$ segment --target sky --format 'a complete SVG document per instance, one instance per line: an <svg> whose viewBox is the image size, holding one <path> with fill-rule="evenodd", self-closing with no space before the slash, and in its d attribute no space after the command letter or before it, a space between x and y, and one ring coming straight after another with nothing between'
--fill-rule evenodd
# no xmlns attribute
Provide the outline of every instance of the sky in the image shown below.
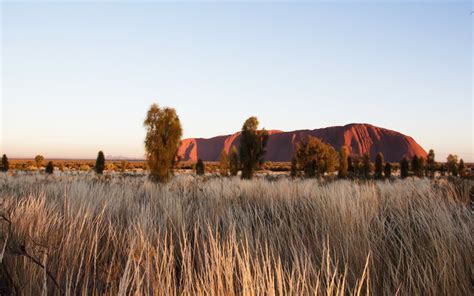
<svg viewBox="0 0 474 296"><path fill-rule="evenodd" d="M183 137L209 137L237 132L247 117L257 116L262 127L287 131L359 123L367 123L401 132L414 138L425 150L434 149L438 160L444 160L449 152L467 161L474 161L472 75L474 10L472 1L378 1L237 2L123 2L105 1L53 2L31 1L1 2L1 102L0 153L13 157L33 157L39 153L48 158L95 158L98 150L113 156L143 157L145 129L142 122L151 103L176 108L183 127Z"/></svg>

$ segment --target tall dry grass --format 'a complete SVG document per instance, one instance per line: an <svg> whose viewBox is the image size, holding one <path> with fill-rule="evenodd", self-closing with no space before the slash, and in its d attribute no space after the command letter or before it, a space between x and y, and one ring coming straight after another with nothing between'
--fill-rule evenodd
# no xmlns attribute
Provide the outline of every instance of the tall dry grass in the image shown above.
<svg viewBox="0 0 474 296"><path fill-rule="evenodd" d="M0 256L3 260L0 272L0 292L27 295L179 295L304 295L313 294L340 295L345 294L366 295L468 295L473 293L473 216L466 204L468 196L449 184L437 184L428 180L412 180L358 184L350 181L323 183L314 180L244 181L237 179L211 179L206 181L188 176L178 176L168 185L155 185L142 178L119 178L100 180L92 176L2 176L0 180L1 213L5 217L1 223Z"/></svg>

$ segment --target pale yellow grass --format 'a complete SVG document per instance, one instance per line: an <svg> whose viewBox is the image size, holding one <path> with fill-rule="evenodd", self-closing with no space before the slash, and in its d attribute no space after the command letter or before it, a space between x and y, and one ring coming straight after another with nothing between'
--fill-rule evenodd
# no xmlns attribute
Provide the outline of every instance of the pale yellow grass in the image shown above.
<svg viewBox="0 0 474 296"><path fill-rule="evenodd" d="M142 178L114 178L110 180L100 180L92 176L1 176L0 180L1 213L12 223L1 221L0 247L5 246L0 274L4 293L67 295L274 295L437 295L468 295L473 293L473 217L467 205L466 190L459 190L448 184L436 184L428 180L412 180L358 184L349 180L322 184L315 180L243 181L238 179L218 178L205 180L180 175L167 185L155 185ZM35 259L47 268L39 267Z"/></svg>

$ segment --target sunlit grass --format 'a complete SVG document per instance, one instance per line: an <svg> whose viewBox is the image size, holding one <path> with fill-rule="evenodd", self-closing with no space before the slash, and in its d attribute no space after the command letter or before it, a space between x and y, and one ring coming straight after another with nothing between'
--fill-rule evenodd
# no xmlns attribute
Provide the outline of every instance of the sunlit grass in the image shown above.
<svg viewBox="0 0 474 296"><path fill-rule="evenodd" d="M273 182L262 179L250 181L226 178L197 179L191 176L177 176L168 185L156 185L141 177L101 179L91 175L45 177L39 174L28 176L0 176L1 212L12 224L4 220L1 224L0 248L6 245L1 269L2 289L29 295L39 295L43 292L55 294L166 295L188 294L238 295L371 294L429 295L440 294L467 295L472 293L472 264L474 256L473 219L467 204L467 191L446 183L415 179L394 182L358 183L347 181L324 183L313 180L297 180L283 179ZM50 274L34 262L30 258L39 260Z"/></svg>

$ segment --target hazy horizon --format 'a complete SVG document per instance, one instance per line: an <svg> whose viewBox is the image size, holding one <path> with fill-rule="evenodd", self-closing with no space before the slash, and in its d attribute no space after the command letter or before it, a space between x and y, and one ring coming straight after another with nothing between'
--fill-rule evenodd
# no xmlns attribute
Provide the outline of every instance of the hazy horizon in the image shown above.
<svg viewBox="0 0 474 296"><path fill-rule="evenodd" d="M308 2L303 3L269 2L222 3L96 2L75 3L1 2L1 123L0 152L12 158L31 158L38 154L51 158L71 158L94 159L100 149L107 155L143 158L144 118L151 103L176 108L183 127L183 138L205 138L237 132L246 118L257 115L262 127L285 131L341 126L351 123L366 123L400 132L411 137L426 150L434 149L438 161L444 161L449 152L473 163L472 44L473 18L471 1L401 2L388 1L350 2Z"/></svg>

